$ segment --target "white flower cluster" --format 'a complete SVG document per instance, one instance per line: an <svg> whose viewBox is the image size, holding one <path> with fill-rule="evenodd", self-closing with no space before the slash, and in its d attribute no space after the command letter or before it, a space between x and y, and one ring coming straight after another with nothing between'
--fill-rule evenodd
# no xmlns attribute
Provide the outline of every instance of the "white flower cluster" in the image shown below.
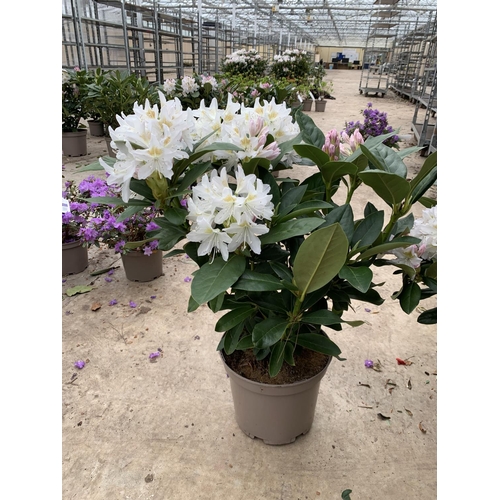
<svg viewBox="0 0 500 500"><path fill-rule="evenodd" d="M281 153L279 145L297 136L300 131L299 126L292 121L291 111L285 103L277 105L274 100L261 104L257 101L251 109L233 101L229 94L226 109L219 109L217 100L214 98L208 108L203 101L198 110L183 110L179 98L167 100L164 94L159 90L160 106L152 105L147 99L144 106L135 104L132 114L117 116L119 126L115 129L110 127L111 145L116 151L116 161L112 167L99 158L100 163L109 175L108 184L122 185L122 199L127 202L131 195L130 184L131 178L146 179L157 171L169 180L173 177L174 160L190 157L187 151L193 151L193 145L210 135L199 147L199 150L215 142L229 143L239 147L241 151L218 150L206 155L197 161L221 160L228 169L255 158L276 159ZM273 137L274 141L267 143L269 134ZM285 156L282 161L288 161Z"/></svg>
<svg viewBox="0 0 500 500"><path fill-rule="evenodd" d="M230 143L240 147L243 151L216 151L217 158L224 160L229 168L253 158L266 158L273 161L280 153L279 145L299 135L300 129L297 123L292 121L291 108L287 108L285 103L276 104L274 97L270 102L261 103L257 100L252 108L233 101L232 97L229 93L226 109L219 109L217 100L213 99L208 108L202 102L199 109L192 112L197 119L196 128L198 138L204 137L210 133L215 132L202 146L215 142L221 142ZM268 134L273 135L274 141L266 145Z"/></svg>
<svg viewBox="0 0 500 500"><path fill-rule="evenodd" d="M234 192L230 185L226 167L222 168L219 175L214 169L208 177L206 173L192 191L192 197L188 199L188 214L187 219L193 223L190 231L187 236L188 240L201 243L197 252L199 256L214 254L219 251L224 260L228 260L229 253L239 248L244 248L248 245L254 253L260 254L261 244L258 237L268 232L269 228L256 220L272 219L274 206L269 195L270 186L265 184L253 174L245 175L242 168L238 166L235 173L236 185Z"/></svg>
<svg viewBox="0 0 500 500"><path fill-rule="evenodd" d="M251 50L240 49L230 54L226 55L224 63L241 63L245 64L253 60L258 60L262 58L260 54L257 53L257 51Z"/></svg>
<svg viewBox="0 0 500 500"><path fill-rule="evenodd" d="M218 87L218 83L216 79L212 76L201 75L201 81L202 85L206 84L207 83L211 84L213 89L217 89Z"/></svg>
<svg viewBox="0 0 500 500"><path fill-rule="evenodd" d="M422 261L426 260L429 261L437 259L437 205L433 207L422 211L422 217L415 220L414 224L408 236L420 238L421 240L420 244L394 250L388 253L396 255L396 259L392 262L407 265L416 269L420 266Z"/></svg>
<svg viewBox="0 0 500 500"><path fill-rule="evenodd" d="M100 158L99 162L109 175L107 180L108 184L116 184L122 186L121 194L124 201L128 201L130 196L130 182L133 177L140 179L146 179L156 171L162 174L166 179L171 179L173 174L173 163L175 159L186 158L190 155L184 149L193 147L193 139L192 132L195 126L195 120L191 109L183 110L179 98L167 101L163 93L159 92L161 107L151 106L147 99L144 106L135 103L133 113L129 115L116 116L120 126L115 130L110 127L109 132L112 140L111 145L116 151L116 161L112 167Z"/></svg>

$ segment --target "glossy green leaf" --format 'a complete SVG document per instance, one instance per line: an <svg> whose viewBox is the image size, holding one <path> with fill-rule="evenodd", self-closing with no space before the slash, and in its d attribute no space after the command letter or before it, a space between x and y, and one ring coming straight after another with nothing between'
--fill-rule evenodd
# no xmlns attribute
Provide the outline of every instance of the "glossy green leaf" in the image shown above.
<svg viewBox="0 0 500 500"><path fill-rule="evenodd" d="M365 247L370 245L376 241L382 230L384 222L384 211L377 211L379 212L374 212L366 216L356 227L350 243L359 247Z"/></svg>
<svg viewBox="0 0 500 500"><path fill-rule="evenodd" d="M255 308L249 305L243 305L245 306L238 307L230 311L220 318L217 322L215 326L215 331L220 332L224 332L229 330L239 324L244 322L244 320L250 316L255 313Z"/></svg>
<svg viewBox="0 0 500 500"><path fill-rule="evenodd" d="M318 165L322 174L325 183L329 185L334 181L346 175L355 175L358 170L357 166L351 162L334 161L330 161L321 166Z"/></svg>
<svg viewBox="0 0 500 500"><path fill-rule="evenodd" d="M348 241L352 241L352 237L354 233L354 221L352 207L348 204L347 204L332 209L325 217L325 223L323 227L333 224L337 222L340 224L348 240Z"/></svg>
<svg viewBox="0 0 500 500"><path fill-rule="evenodd" d="M230 355L236 350L239 343L239 340L244 327L243 323L241 323L232 328L225 333L224 338L224 350L226 354Z"/></svg>
<svg viewBox="0 0 500 500"><path fill-rule="evenodd" d="M167 251L174 247L179 241L185 237L187 230L180 226L171 223L166 220L158 217L155 221L160 227L161 229L154 232L155 238L159 240L159 248L165 251Z"/></svg>
<svg viewBox="0 0 500 500"><path fill-rule="evenodd" d="M182 225L185 221L188 212L184 209L173 207L167 207L164 212L164 217L171 223L175 225Z"/></svg>
<svg viewBox="0 0 500 500"><path fill-rule="evenodd" d="M328 325L344 323L343 322L342 318L338 315L331 311L326 309L322 309L320 310L304 314L300 322L307 324L322 325Z"/></svg>
<svg viewBox="0 0 500 500"><path fill-rule="evenodd" d="M291 366L295 366L294 356L293 355L295 350L295 346L292 342L288 341L287 341L285 345L284 354L284 360L287 364Z"/></svg>
<svg viewBox="0 0 500 500"><path fill-rule="evenodd" d="M313 200L298 204L291 212L286 215L282 217L278 217L277 222L284 222L291 219L301 217L305 215L309 215L314 213L320 210L331 210L333 205L325 201L317 200Z"/></svg>
<svg viewBox="0 0 500 500"><path fill-rule="evenodd" d="M357 174L365 184L369 186L391 207L401 202L410 193L410 185L407 180L397 175L379 170L366 170Z"/></svg>
<svg viewBox="0 0 500 500"><path fill-rule="evenodd" d="M274 272L280 279L289 281L291 282L293 278L293 276L290 270L286 265L279 262L272 262L272 260L269 264Z"/></svg>
<svg viewBox="0 0 500 500"><path fill-rule="evenodd" d="M271 353L269 364L269 374L271 378L274 378L280 371L284 361L285 355L286 341L281 340L273 346Z"/></svg>
<svg viewBox="0 0 500 500"><path fill-rule="evenodd" d="M325 144L325 137L323 132L316 125L313 119L301 111L300 110L295 113L295 119L300 128L302 135L303 140L306 144L310 144L320 148Z"/></svg>
<svg viewBox="0 0 500 500"><path fill-rule="evenodd" d="M203 265L195 275L191 285L191 290L194 300L200 304L206 303L231 287L243 273L245 269L246 261L245 256L233 254L226 263L221 257L216 257L212 263L208 262Z"/></svg>
<svg viewBox="0 0 500 500"><path fill-rule="evenodd" d="M194 300L192 296L191 295L188 302L188 306L187 311L190 312L194 312L200 305L199 303Z"/></svg>
<svg viewBox="0 0 500 500"><path fill-rule="evenodd" d="M319 229L311 234L301 245L294 260L293 271L295 283L304 295L320 288L333 279L345 263L348 247L348 241L340 225L337 223L325 228Z"/></svg>
<svg viewBox="0 0 500 500"><path fill-rule="evenodd" d="M280 339L285 332L288 324L287 320L280 317L270 317L255 325L255 326L252 332L252 338L254 345L260 349L272 346Z"/></svg>
<svg viewBox="0 0 500 500"><path fill-rule="evenodd" d="M396 248L403 248L413 244L417 244L420 243L420 239L415 237L405 236L395 238L389 242L384 243L371 248L365 251L358 256L357 260L363 260L374 255L387 253L387 252Z"/></svg>
<svg viewBox="0 0 500 500"><path fill-rule="evenodd" d="M307 189L307 185L302 185L289 189L283 194L278 210L280 216L285 215L295 208L300 202L303 196Z"/></svg>
<svg viewBox="0 0 500 500"><path fill-rule="evenodd" d="M413 281L409 283L406 283L404 287L398 298L400 304L403 311L409 314L417 307L421 298L421 290L418 284Z"/></svg>
<svg viewBox="0 0 500 500"><path fill-rule="evenodd" d="M313 333L308 333L306 334L299 334L296 338L297 344L303 347L307 348L311 350L332 356L337 357L341 354L340 348L332 341L327 337L325 335Z"/></svg>
<svg viewBox="0 0 500 500"><path fill-rule="evenodd" d="M141 180L133 178L130 181L130 189L134 192L149 200L154 204L155 198L150 187L147 185L146 180L141 179Z"/></svg>
<svg viewBox="0 0 500 500"><path fill-rule="evenodd" d="M374 157L377 159L377 164L380 165L382 170L395 174L405 179L407 176L407 167L398 154L391 148L383 144L380 144L368 151L374 156L370 157L369 157L371 161Z"/></svg>
<svg viewBox="0 0 500 500"><path fill-rule="evenodd" d="M417 322L421 324L436 324L437 322L437 307L433 308L425 311L420 314L417 319Z"/></svg>
<svg viewBox="0 0 500 500"><path fill-rule="evenodd" d="M196 183L201 176L213 167L210 162L206 162L191 166L182 179L177 189L177 192L181 192L188 189L192 185Z"/></svg>
<svg viewBox="0 0 500 500"><path fill-rule="evenodd" d="M307 234L323 224L324 220L318 217L295 219L280 223L279 223L272 227L268 233L263 235L260 239L262 245L279 242L283 241L290 238Z"/></svg>
<svg viewBox="0 0 500 500"><path fill-rule="evenodd" d="M254 291L259 292L281 290L283 286L280 280L271 275L259 273L254 271L246 270L238 280L232 287L233 289L237 290Z"/></svg>
<svg viewBox="0 0 500 500"><path fill-rule="evenodd" d="M295 150L300 156L305 157L311 160L321 169L322 166L330 162L330 158L328 154L318 147L308 144L303 144L299 145L295 145L294 148Z"/></svg>
<svg viewBox="0 0 500 500"><path fill-rule="evenodd" d="M254 347L254 346L251 335L247 335L240 339L240 340L237 345L236 350L246 350Z"/></svg>
<svg viewBox="0 0 500 500"><path fill-rule="evenodd" d="M373 277L373 272L369 267L363 266L353 267L355 266L344 266L339 272L339 277L346 280L355 288L363 293L367 291L370 287Z"/></svg>

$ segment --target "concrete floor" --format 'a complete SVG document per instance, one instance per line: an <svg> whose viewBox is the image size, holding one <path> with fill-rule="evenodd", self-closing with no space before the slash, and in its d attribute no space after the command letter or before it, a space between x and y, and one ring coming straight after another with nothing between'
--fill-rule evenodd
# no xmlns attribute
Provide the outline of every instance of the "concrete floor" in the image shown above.
<svg viewBox="0 0 500 500"><path fill-rule="evenodd" d="M436 327L417 324L417 311L408 317L390 297L398 282L391 274L377 276L378 281L386 281L380 292L388 301L381 306L357 303L356 318L367 321L363 326L330 333L347 361L333 360L321 384L314 424L310 432L289 445L273 447L243 435L235 422L230 387L216 349L219 338L213 327L218 317L205 306L192 313L186 313L190 284L184 281L197 267L182 255L164 262L164 275L150 283L127 282L120 261L110 250L90 249L90 264L86 271L62 280L62 498L84 500L185 500L271 500L340 499L342 490L352 489L351 500L433 500L437 494L437 391ZM308 113L325 132L334 127L342 129L345 121L357 120L369 100L375 108L387 112L391 126L401 127L401 134L410 134L414 105L388 93L384 99L362 97L358 91L359 71L326 71L333 82L336 100L328 102L326 113ZM88 164L107 151L103 138L89 137L89 153L86 158L63 158L65 179L81 179L89 175L76 171L79 165ZM92 285L91 292L68 297L64 292L75 285ZM89 273L111 266L120 266L108 282L103 275L92 277ZM409 176L413 176L425 159L416 154L409 158ZM364 368L365 358L381 362L381 371ZM164 356L151 363L149 353L161 349ZM396 357L413 361L410 366L397 365ZM88 362L80 371L72 365L80 359ZM305 175L299 167L290 176ZM429 300L421 304L428 308L436 304ZM113 298L119 302L113 306L107 305ZM136 309L129 306L131 300L137 304ZM381 420L379 413L391 419Z"/></svg>

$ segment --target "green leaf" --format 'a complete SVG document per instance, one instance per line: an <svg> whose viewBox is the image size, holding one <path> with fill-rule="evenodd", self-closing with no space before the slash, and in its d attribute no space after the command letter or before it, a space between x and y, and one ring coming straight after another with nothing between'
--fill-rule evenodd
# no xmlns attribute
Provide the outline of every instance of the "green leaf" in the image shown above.
<svg viewBox="0 0 500 500"><path fill-rule="evenodd" d="M379 170L366 170L357 174L365 184L369 186L391 207L401 202L410 193L410 185L407 180L397 175Z"/></svg>
<svg viewBox="0 0 500 500"><path fill-rule="evenodd" d="M300 156L305 157L311 160L320 168L327 163L330 162L330 158L328 154L318 147L312 145L304 144L299 145L295 145L294 148L295 150Z"/></svg>
<svg viewBox="0 0 500 500"><path fill-rule="evenodd" d="M307 185L301 185L290 189L283 194L278 210L279 210L279 216L288 214L301 200L303 196L307 189Z"/></svg>
<svg viewBox="0 0 500 500"><path fill-rule="evenodd" d="M382 230L384 222L384 211L378 211L370 214L363 219L361 221L357 226L352 237L351 243L360 247L365 247L370 245L376 241Z"/></svg>
<svg viewBox="0 0 500 500"><path fill-rule="evenodd" d="M417 283L412 281L409 283L405 284L402 291L399 296L398 299L403 310L405 313L410 314L417 306L421 298L421 290Z"/></svg>
<svg viewBox="0 0 500 500"><path fill-rule="evenodd" d="M247 270L243 274L232 287L234 289L259 292L281 290L283 286L280 280L271 275L259 273Z"/></svg>
<svg viewBox="0 0 500 500"><path fill-rule="evenodd" d="M334 181L346 175L354 175L357 173L358 169L354 163L349 162L333 161L329 161L329 162L321 166L318 165L322 174L325 184L330 185Z"/></svg>
<svg viewBox="0 0 500 500"><path fill-rule="evenodd" d="M159 248L162 250L167 251L174 247L181 239L185 237L186 233L186 229L181 226L173 224L162 218L156 218L155 221L160 227L161 229L154 232L155 237L159 242Z"/></svg>
<svg viewBox="0 0 500 500"><path fill-rule="evenodd" d="M416 177L410 182L411 190L411 198L412 204L419 200L437 180L437 151L428 156L422 167Z"/></svg>
<svg viewBox="0 0 500 500"><path fill-rule="evenodd" d="M223 292L213 299L209 301L208 300L208 305L211 311L215 313L219 312L222 308L224 302L225 296L225 292Z"/></svg>
<svg viewBox="0 0 500 500"><path fill-rule="evenodd" d="M255 325L255 326L252 332L252 339L254 346L260 349L272 346L280 339L285 332L288 324L287 320L280 317L270 317Z"/></svg>
<svg viewBox="0 0 500 500"><path fill-rule="evenodd" d="M346 280L355 288L363 293L367 291L370 287L371 282L373 278L373 273L369 267L361 266L357 267L351 266L344 266L339 272L339 277Z"/></svg>
<svg viewBox="0 0 500 500"><path fill-rule="evenodd" d="M319 200L314 200L301 203L294 208L291 212L286 215L282 217L278 217L276 221L283 222L295 218L300 217L314 213L320 210L332 210L332 204Z"/></svg>
<svg viewBox="0 0 500 500"><path fill-rule="evenodd" d="M69 296L73 296L77 294L81 294L86 293L92 290L93 290L94 287L90 286L80 285L70 288L66 291L66 295Z"/></svg>
<svg viewBox="0 0 500 500"><path fill-rule="evenodd" d="M405 179L407 176L407 169L405 164L397 153L391 148L383 144L380 144L368 151L373 155L370 159L374 157L377 159L377 163L381 168L383 170L397 175Z"/></svg>
<svg viewBox="0 0 500 500"><path fill-rule="evenodd" d="M423 196L421 197L420 197L418 201L426 208L431 208L436 205L437 205L437 201L436 199L428 198Z"/></svg>
<svg viewBox="0 0 500 500"><path fill-rule="evenodd" d="M241 323L242 324L246 318L250 316L255 313L255 308L246 304L245 306L235 308L227 313L218 320L215 326L215 331L219 332L223 332L227 331Z"/></svg>
<svg viewBox="0 0 500 500"><path fill-rule="evenodd" d="M274 378L280 371L284 361L285 355L286 341L281 340L273 346L271 353L269 364L269 374L271 378Z"/></svg>
<svg viewBox="0 0 500 500"><path fill-rule="evenodd" d="M352 207L348 204L333 208L326 216L325 219L325 223L322 227L333 224L337 222L340 224L348 240L348 241L352 241L352 237L354 233L354 221Z"/></svg>
<svg viewBox="0 0 500 500"><path fill-rule="evenodd" d="M283 280L291 282L293 278L293 276L290 270L286 265L279 262L271 262L273 261L269 262L270 266L275 274L280 278Z"/></svg>
<svg viewBox="0 0 500 500"><path fill-rule="evenodd" d="M182 225L185 221L187 214L187 210L175 207L167 207L164 212L164 216L171 224L176 225Z"/></svg>
<svg viewBox="0 0 500 500"><path fill-rule="evenodd" d="M344 322L340 316L326 309L320 310L304 314L300 322L306 324L323 325L339 324Z"/></svg>
<svg viewBox="0 0 500 500"><path fill-rule="evenodd" d="M262 245L279 242L293 237L300 236L309 233L318 227L323 224L324 220L318 217L313 217L309 218L304 218L291 220L281 223L279 223L272 227L268 233L263 235L260 239Z"/></svg>
<svg viewBox="0 0 500 500"><path fill-rule="evenodd" d="M228 289L235 283L245 270L246 261L245 256L233 254L226 263L221 257L216 257L212 263L208 262L202 266L195 275L191 285L191 292L195 301L200 304L206 303Z"/></svg>
<svg viewBox="0 0 500 500"><path fill-rule="evenodd" d="M247 335L240 339L240 340L237 345L236 350L246 350L254 347L254 346L251 335Z"/></svg>
<svg viewBox="0 0 500 500"><path fill-rule="evenodd" d="M302 292L302 296L320 288L333 279L345 263L348 247L348 241L340 225L336 223L325 228L319 229L311 234L301 245L298 251L294 261L293 271L295 283Z"/></svg>
<svg viewBox="0 0 500 500"><path fill-rule="evenodd" d="M421 324L436 324L437 322L437 307L433 308L425 311L420 314L417 319L417 322Z"/></svg>
<svg viewBox="0 0 500 500"><path fill-rule="evenodd" d="M295 119L302 133L303 140L306 144L310 144L320 148L325 144L325 138L324 134L315 124L312 118L305 114L300 110L295 113Z"/></svg>
<svg viewBox="0 0 500 500"><path fill-rule="evenodd" d="M401 236L403 237L395 238L389 242L384 243L371 248L365 251L358 256L357 260L363 260L374 255L379 254L384 254L393 249L398 248L403 248L413 244L419 244L421 240L418 238L407 236Z"/></svg>
<svg viewBox="0 0 500 500"><path fill-rule="evenodd" d="M295 350L295 346L292 342L288 341L285 346L284 355L284 359L287 364L291 366L295 366L295 363L293 355Z"/></svg>
<svg viewBox="0 0 500 500"><path fill-rule="evenodd" d="M188 189L192 184L196 183L199 178L211 168L213 168L211 162L207 162L191 166L189 170L185 174L180 183L177 189L177 192L181 192Z"/></svg>
<svg viewBox="0 0 500 500"><path fill-rule="evenodd" d="M352 491L351 489L345 489L341 494L341 499L344 500L351 500L350 493L351 495Z"/></svg>
<svg viewBox="0 0 500 500"><path fill-rule="evenodd" d="M151 204L154 204L155 198L150 187L147 184L145 180L140 180L132 178L130 182L130 189L136 193L147 199L151 201Z"/></svg>
<svg viewBox="0 0 500 500"><path fill-rule="evenodd" d="M194 312L200 305L199 303L194 300L192 296L190 296L188 303L188 312Z"/></svg>
<svg viewBox="0 0 500 500"><path fill-rule="evenodd" d="M243 323L236 325L236 326L225 333L224 340L224 351L229 355L233 353L237 348L239 341L240 337L244 327Z"/></svg>
<svg viewBox="0 0 500 500"><path fill-rule="evenodd" d="M337 357L342 353L339 347L325 335L313 333L307 333L305 334L299 334L296 338L297 344L313 351L318 352L332 356Z"/></svg>

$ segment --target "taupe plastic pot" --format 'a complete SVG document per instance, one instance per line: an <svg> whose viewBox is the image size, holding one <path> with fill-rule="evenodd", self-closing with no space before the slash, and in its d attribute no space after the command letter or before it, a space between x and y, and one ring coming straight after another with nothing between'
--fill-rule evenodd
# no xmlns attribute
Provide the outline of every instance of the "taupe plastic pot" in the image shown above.
<svg viewBox="0 0 500 500"><path fill-rule="evenodd" d="M82 246L81 240L69 243L62 243L62 276L66 275L77 274L84 271L88 266L88 248Z"/></svg>
<svg viewBox="0 0 500 500"><path fill-rule="evenodd" d="M315 100L315 111L318 112L325 112L326 105L327 101L325 100Z"/></svg>
<svg viewBox="0 0 500 500"><path fill-rule="evenodd" d="M116 154L112 147L111 146L112 139L108 136L105 136L105 140L107 148L108 154L108 156L112 158L116 158Z"/></svg>
<svg viewBox="0 0 500 500"><path fill-rule="evenodd" d="M330 364L331 357L323 370L310 379L286 385L273 385L254 382L239 375L228 366L221 351L220 355L226 372L229 376L237 424L244 433L252 438L259 438L269 445L281 445L294 442L298 436L305 434L309 431L313 423L320 383Z"/></svg>
<svg viewBox="0 0 500 500"><path fill-rule="evenodd" d="M127 280L141 282L146 282L151 281L163 274L162 263L163 265L163 255L161 251L157 250L153 252L149 257L141 251L134 250L122 255L121 256Z"/></svg>
<svg viewBox="0 0 500 500"><path fill-rule="evenodd" d="M72 157L78 156L82 156L87 155L87 130L85 129L83 130L79 130L75 132L62 132L62 150L64 155Z"/></svg>
<svg viewBox="0 0 500 500"><path fill-rule="evenodd" d="M105 135L104 128L104 126L102 122L98 120L88 120L88 122L90 134L92 136L100 137Z"/></svg>
<svg viewBox="0 0 500 500"><path fill-rule="evenodd" d="M311 111L312 109L313 100L311 99L307 99L303 101L303 106L302 111Z"/></svg>

